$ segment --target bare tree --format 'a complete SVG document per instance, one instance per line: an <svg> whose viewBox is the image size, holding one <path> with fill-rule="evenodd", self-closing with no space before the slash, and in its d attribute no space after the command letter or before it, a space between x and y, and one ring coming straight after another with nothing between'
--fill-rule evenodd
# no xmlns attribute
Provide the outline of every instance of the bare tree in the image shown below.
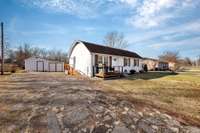
<svg viewBox="0 0 200 133"><path fill-rule="evenodd" d="M200 54L197 58L197 65L199 68L200 64Z"/></svg>
<svg viewBox="0 0 200 133"><path fill-rule="evenodd" d="M119 33L119 32L114 31L112 32L107 33L104 39L104 43L108 46L116 48L127 48L128 46L128 41L126 41L123 33Z"/></svg>
<svg viewBox="0 0 200 133"><path fill-rule="evenodd" d="M179 52L165 51L167 52L164 52L161 56L160 54L159 59L165 61L170 62L174 62L175 63L179 61L180 57L179 56Z"/></svg>
<svg viewBox="0 0 200 133"><path fill-rule="evenodd" d="M23 45L18 47L16 51L15 52L15 56L17 65L21 67L24 67L24 61L27 57L28 58L32 56L31 49L30 45L29 44L25 44Z"/></svg>
<svg viewBox="0 0 200 133"><path fill-rule="evenodd" d="M192 66L193 65L193 61L188 57L185 57L184 61L184 65L188 66Z"/></svg>
<svg viewBox="0 0 200 133"><path fill-rule="evenodd" d="M68 62L68 58L67 53L61 52L63 51L58 50L54 51L56 50L52 50L48 51L48 53L47 58L51 60L53 60L65 62L67 63Z"/></svg>
<svg viewBox="0 0 200 133"><path fill-rule="evenodd" d="M13 64L15 61L15 52L11 49L10 48L7 52L7 54L6 58L5 63L8 63Z"/></svg>
<svg viewBox="0 0 200 133"><path fill-rule="evenodd" d="M169 68L173 71L171 72L174 72L180 69L180 59L179 52L165 51L167 52L165 52L161 55L159 56L159 60L165 61L170 63L175 65L172 66L174 67Z"/></svg>

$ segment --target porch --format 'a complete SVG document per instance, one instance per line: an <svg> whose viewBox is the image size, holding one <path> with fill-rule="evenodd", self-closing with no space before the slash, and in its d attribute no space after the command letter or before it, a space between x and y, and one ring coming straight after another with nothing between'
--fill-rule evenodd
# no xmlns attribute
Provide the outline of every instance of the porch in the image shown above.
<svg viewBox="0 0 200 133"><path fill-rule="evenodd" d="M95 76L101 78L116 78L114 77L118 78L122 76L123 72L123 66L117 66L109 67L104 65L102 66L93 66L93 76Z"/></svg>

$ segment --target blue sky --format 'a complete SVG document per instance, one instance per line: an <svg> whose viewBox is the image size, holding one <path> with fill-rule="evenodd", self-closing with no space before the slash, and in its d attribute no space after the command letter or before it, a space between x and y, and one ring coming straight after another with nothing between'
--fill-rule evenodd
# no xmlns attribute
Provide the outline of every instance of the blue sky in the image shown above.
<svg viewBox="0 0 200 133"><path fill-rule="evenodd" d="M118 31L124 33L124 34L130 45L127 49L133 51L138 52L141 56L148 57L156 57L166 50L175 51L179 51L182 57L188 56L195 59L200 53L200 0L0 0L0 20L5 23L6 40L10 43L13 48L21 44L26 43L43 48L67 51L74 40L83 40L102 44L105 34L112 31Z"/></svg>

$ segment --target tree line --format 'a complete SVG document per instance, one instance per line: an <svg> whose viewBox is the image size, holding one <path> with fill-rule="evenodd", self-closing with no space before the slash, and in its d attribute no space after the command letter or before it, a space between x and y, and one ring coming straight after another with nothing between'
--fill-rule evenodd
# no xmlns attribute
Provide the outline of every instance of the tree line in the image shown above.
<svg viewBox="0 0 200 133"><path fill-rule="evenodd" d="M60 61L67 63L68 61L68 57L67 52L63 52L59 50L47 50L43 48L36 47L32 47L32 46L26 43L24 44L19 46L15 49L11 48L7 48L5 54L6 52L6 56L5 63L14 64L18 65L20 67L24 68L24 61L26 58L33 57L38 57L47 59L51 60Z"/></svg>

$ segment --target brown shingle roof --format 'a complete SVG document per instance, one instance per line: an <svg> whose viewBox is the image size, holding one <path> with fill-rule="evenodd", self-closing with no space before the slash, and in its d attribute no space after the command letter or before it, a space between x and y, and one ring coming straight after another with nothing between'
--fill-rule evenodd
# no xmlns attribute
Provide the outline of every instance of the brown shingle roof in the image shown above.
<svg viewBox="0 0 200 133"><path fill-rule="evenodd" d="M129 51L115 48L110 47L101 45L88 42L83 41L79 41L81 42L87 47L90 52L97 53L106 54L115 55L128 57L141 58L142 58L141 56L134 52Z"/></svg>

